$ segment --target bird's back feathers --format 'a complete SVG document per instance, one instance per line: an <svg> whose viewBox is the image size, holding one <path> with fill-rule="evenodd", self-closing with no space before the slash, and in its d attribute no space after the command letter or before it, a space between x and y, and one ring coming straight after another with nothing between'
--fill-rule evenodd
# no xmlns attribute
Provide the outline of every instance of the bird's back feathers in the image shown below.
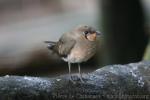
<svg viewBox="0 0 150 100"><path fill-rule="evenodd" d="M60 56L62 57L66 57L70 52L71 50L74 46L76 42L76 41L70 38L69 38L65 35L61 37L58 42L46 41L44 42L49 44L48 45L48 47L47 45L48 49L49 49L56 53ZM65 39L66 38L68 39Z"/></svg>

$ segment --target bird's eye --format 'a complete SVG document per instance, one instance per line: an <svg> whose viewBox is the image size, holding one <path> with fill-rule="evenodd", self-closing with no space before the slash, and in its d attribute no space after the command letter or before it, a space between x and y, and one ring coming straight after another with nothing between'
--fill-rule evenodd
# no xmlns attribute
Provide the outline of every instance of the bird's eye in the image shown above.
<svg viewBox="0 0 150 100"><path fill-rule="evenodd" d="M87 31L82 32L86 35L90 32Z"/></svg>

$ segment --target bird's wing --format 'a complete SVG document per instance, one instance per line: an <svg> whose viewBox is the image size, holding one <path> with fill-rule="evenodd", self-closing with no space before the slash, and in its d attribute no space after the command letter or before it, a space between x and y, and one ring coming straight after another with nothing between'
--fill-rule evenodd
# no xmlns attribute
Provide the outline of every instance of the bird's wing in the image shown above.
<svg viewBox="0 0 150 100"><path fill-rule="evenodd" d="M67 35L63 35L59 40L57 43L57 47L58 53L60 56L65 57L69 54L71 50L74 46L76 42L75 40Z"/></svg>

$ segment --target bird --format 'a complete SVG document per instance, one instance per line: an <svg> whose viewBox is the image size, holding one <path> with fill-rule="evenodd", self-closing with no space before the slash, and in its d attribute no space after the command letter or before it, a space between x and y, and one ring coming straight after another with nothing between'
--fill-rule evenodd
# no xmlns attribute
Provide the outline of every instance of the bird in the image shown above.
<svg viewBox="0 0 150 100"><path fill-rule="evenodd" d="M97 44L97 37L101 35L101 32L98 31L94 28L90 26L86 25L78 25L78 26L74 28L69 32L64 33L60 38L59 40L55 42L53 41L43 41L48 44L47 47L47 48L55 53L60 57L66 62L68 62L69 75L69 79L73 82L71 75L71 64L73 63L77 63L78 65L78 69L79 77L82 83L83 81L80 66L81 63L84 62L88 61L96 52Z"/></svg>

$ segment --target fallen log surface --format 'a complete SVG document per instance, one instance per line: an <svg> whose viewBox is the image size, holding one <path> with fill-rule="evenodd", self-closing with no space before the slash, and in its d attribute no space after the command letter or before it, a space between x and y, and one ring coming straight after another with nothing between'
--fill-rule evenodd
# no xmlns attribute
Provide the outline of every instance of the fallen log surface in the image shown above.
<svg viewBox="0 0 150 100"><path fill-rule="evenodd" d="M88 99L93 100L91 99L110 100L142 100L150 100L150 62L146 61L142 61L142 62L126 64L127 65L113 65L105 66L91 73L85 74L83 74L83 78L84 82L81 82L78 77L75 73L72 77L74 81L74 83L70 81L69 80L69 76L67 75L63 75L58 77L50 78L37 77L21 76L14 76L8 75L0 77L0 100L45 100L62 99L66 100L77 99Z"/></svg>

